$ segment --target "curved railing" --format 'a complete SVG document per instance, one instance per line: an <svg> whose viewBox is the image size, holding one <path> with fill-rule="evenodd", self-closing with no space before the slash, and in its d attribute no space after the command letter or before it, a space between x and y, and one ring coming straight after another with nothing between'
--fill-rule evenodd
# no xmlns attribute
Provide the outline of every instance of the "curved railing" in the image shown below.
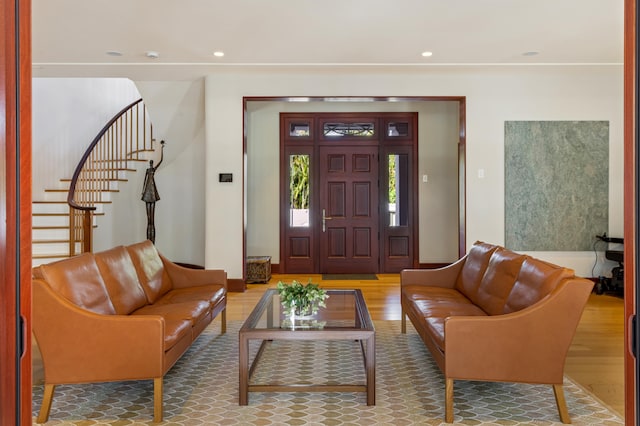
<svg viewBox="0 0 640 426"><path fill-rule="evenodd" d="M115 184L123 179L123 172L137 170L130 167L130 163L136 161L147 161L139 155L144 152L153 150L153 129L141 98L121 110L106 124L94 139L82 157L73 174L67 199L70 210L70 226L69 253L72 257L78 250L78 243L81 252L91 252L93 244L93 222L97 205L108 202L106 194L115 190Z"/></svg>

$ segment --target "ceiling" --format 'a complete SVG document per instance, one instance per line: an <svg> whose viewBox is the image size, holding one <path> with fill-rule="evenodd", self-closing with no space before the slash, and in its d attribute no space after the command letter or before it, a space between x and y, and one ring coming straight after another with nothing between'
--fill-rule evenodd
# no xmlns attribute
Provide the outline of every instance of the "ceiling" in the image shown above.
<svg viewBox="0 0 640 426"><path fill-rule="evenodd" d="M135 79L191 79L224 67L241 66L290 67L294 66L317 67L342 66L355 67L421 67L494 65L499 66L518 66L522 64L621 64L623 60L623 0L209 0L32 0L32 55L34 76L123 76ZM214 57L213 51L224 51L224 57ZM149 51L157 52L157 59L146 56ZM422 57L423 51L432 51L432 57ZM108 55L118 51L122 56Z"/></svg>

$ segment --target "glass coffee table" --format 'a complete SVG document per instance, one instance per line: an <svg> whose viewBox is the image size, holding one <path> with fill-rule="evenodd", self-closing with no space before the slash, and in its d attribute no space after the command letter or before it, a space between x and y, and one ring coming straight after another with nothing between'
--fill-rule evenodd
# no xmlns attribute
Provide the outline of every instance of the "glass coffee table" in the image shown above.
<svg viewBox="0 0 640 426"><path fill-rule="evenodd" d="M327 290L326 308L320 308L318 313L308 318L295 320L293 324L287 313L283 309L276 289L268 289L253 310L239 332L239 405L248 405L248 392L366 392L368 405L375 405L375 329L360 289L338 290ZM270 342L275 340L303 341L308 340L348 340L359 342L364 362L365 384L271 384L251 385L251 378L262 354ZM252 363L249 359L249 340L261 340L260 347Z"/></svg>

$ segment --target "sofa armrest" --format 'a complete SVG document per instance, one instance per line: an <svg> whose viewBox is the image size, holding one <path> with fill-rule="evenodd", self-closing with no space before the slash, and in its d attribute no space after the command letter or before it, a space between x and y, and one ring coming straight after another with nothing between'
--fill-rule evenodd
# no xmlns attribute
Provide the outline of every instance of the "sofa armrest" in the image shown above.
<svg viewBox="0 0 640 426"><path fill-rule="evenodd" d="M436 269L406 269L401 271L400 276L401 287L409 285L421 285L435 287L441 287L452 288L454 287L458 276L467 257L463 257L463 258L450 265Z"/></svg>
<svg viewBox="0 0 640 426"><path fill-rule="evenodd" d="M173 288L182 288L216 284L221 285L227 290L227 275L224 270L216 269L194 269L181 266L171 261L162 255L160 255L164 266L173 284Z"/></svg>
<svg viewBox="0 0 640 426"><path fill-rule="evenodd" d="M564 281L545 298L533 305L520 311L507 314L484 317L449 317L445 323L445 377L452 379L481 380L552 384L562 384L565 358L593 285L591 281L579 278L572 278Z"/></svg>
<svg viewBox="0 0 640 426"><path fill-rule="evenodd" d="M45 373L45 382L51 384L92 382L156 378L164 375L164 318L156 316L101 315L79 308L53 291L45 281L35 279L33 283L33 331L42 356Z"/></svg>

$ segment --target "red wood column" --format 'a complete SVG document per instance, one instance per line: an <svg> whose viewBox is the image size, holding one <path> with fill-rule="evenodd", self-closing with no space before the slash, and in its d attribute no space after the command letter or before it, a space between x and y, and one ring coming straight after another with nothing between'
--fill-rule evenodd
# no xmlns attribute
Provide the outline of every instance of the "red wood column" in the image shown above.
<svg viewBox="0 0 640 426"><path fill-rule="evenodd" d="M637 249L636 232L636 215L635 206L637 202L638 189L636 185L636 154L638 148L635 141L638 123L636 122L635 111L637 100L635 96L637 77L635 69L637 59L636 50L636 4L637 0L625 0L624 73L624 233L625 245L624 249L625 279L624 287L625 301L625 344L625 425L636 425L636 361L632 355L630 343L631 332L630 327L630 320L636 311L635 303L637 272L637 266L635 262L635 254Z"/></svg>
<svg viewBox="0 0 640 426"><path fill-rule="evenodd" d="M0 25L0 91L0 201L0 424L31 425L31 340L30 336L31 308L31 80L31 0L3 0L1 4Z"/></svg>

